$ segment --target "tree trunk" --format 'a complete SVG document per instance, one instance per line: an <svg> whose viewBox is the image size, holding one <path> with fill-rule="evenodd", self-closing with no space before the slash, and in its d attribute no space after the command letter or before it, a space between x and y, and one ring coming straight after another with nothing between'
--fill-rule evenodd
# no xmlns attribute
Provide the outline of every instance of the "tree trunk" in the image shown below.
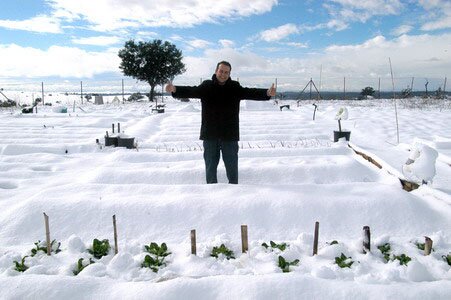
<svg viewBox="0 0 451 300"><path fill-rule="evenodd" d="M149 95L149 101L153 102L154 98L154 91L155 85L151 85L151 89Z"/></svg>

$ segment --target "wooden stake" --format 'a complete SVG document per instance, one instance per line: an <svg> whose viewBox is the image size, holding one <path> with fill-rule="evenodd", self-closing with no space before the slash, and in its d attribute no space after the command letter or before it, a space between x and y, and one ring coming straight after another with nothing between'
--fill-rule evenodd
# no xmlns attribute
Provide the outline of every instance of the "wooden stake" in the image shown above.
<svg viewBox="0 0 451 300"><path fill-rule="evenodd" d="M190 236L191 238L191 254L196 255L197 255L196 240L196 230L191 230Z"/></svg>
<svg viewBox="0 0 451 300"><path fill-rule="evenodd" d="M46 233L47 252L47 255L51 256L51 242L50 237L49 222L49 218L44 211L43 215L44 214L45 227Z"/></svg>
<svg viewBox="0 0 451 300"><path fill-rule="evenodd" d="M370 235L370 227L368 226L364 226L363 229L363 253L365 254L371 251L370 240L371 242Z"/></svg>
<svg viewBox="0 0 451 300"><path fill-rule="evenodd" d="M429 237L425 236L425 241L424 254L425 256L430 255L430 254L432 250L432 246L433 242Z"/></svg>
<svg viewBox="0 0 451 300"><path fill-rule="evenodd" d="M313 255L317 255L318 249L318 245L319 229L319 222L315 222L314 237L313 251Z"/></svg>
<svg viewBox="0 0 451 300"><path fill-rule="evenodd" d="M118 254L118 247L117 232L116 219L116 215L113 215L113 220L114 236L115 250L115 254Z"/></svg>
<svg viewBox="0 0 451 300"><path fill-rule="evenodd" d="M247 225L241 225L241 229L242 247L242 253L246 253L248 250L248 230Z"/></svg>

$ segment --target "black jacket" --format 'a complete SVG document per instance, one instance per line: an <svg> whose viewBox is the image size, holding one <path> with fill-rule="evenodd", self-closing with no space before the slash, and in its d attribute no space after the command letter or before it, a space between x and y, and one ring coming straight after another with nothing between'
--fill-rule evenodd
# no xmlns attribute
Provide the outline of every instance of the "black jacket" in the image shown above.
<svg viewBox="0 0 451 300"><path fill-rule="evenodd" d="M248 88L242 87L239 82L228 79L224 85L220 85L217 80L214 74L212 79L203 81L199 86L189 87L191 86L176 86L176 92L171 95L176 98L200 98L202 107L202 122L200 134L200 140L220 139L230 141L239 141L239 120L240 100L246 99L251 100L269 100L271 96L267 96L267 89Z"/></svg>

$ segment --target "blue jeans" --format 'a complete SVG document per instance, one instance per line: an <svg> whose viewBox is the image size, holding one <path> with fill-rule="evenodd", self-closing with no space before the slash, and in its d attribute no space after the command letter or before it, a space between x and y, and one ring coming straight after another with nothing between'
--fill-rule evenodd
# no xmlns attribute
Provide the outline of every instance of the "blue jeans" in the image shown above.
<svg viewBox="0 0 451 300"><path fill-rule="evenodd" d="M206 180L208 184L213 183L217 183L217 167L219 162L220 156L221 151L222 153L222 157L226 170L227 177L230 184L238 184L238 141L225 141L219 139L215 140L203 140L204 154L203 153L204 158L206 170Z"/></svg>

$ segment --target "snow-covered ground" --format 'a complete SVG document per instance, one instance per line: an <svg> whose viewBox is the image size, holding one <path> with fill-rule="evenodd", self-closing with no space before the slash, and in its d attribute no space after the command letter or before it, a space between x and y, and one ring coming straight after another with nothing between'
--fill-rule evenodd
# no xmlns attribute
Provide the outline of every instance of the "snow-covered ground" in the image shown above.
<svg viewBox="0 0 451 300"><path fill-rule="evenodd" d="M418 108L408 108L405 102L398 102L399 145L397 138L394 100L376 100L360 102L319 101L314 122L312 102L304 102L298 107L294 101L283 101L292 108L282 111L272 102L243 101L241 114L240 169L240 185L228 185L221 161L216 185L205 185L201 143L198 139L200 123L200 105L198 101L183 103L166 98L166 113L152 114L149 102L104 105L76 104L66 98L68 113L59 113L55 107L39 107L37 114L21 114L19 109L0 109L0 287L2 299L123 299L451 299L451 270L443 256L451 254L451 112L449 102ZM412 192L402 190L399 178L406 179L402 169L415 149L426 149L420 145L427 145L427 154L436 152L437 157L425 155L419 167L409 169L432 172L432 181ZM93 256L87 251L95 239L107 239L114 248L112 215L116 216L118 239L118 254L110 253L84 268L76 277L73 272L82 257L85 265ZM144 247L152 242L166 243L171 253L166 259L167 265L156 272L141 266L146 255ZM111 124L119 123L124 134L135 137L138 149L113 148L96 144L96 138L103 144L105 131L111 131ZM44 211L49 217L51 238L61 243L61 252L48 256L41 251L30 257L35 242L45 240ZM346 106L350 117L342 122L342 127L351 131L351 149L345 141L333 143L333 130L338 130L338 124L334 117L341 106ZM234 252L235 259L215 258L210 256L212 248L222 243ZM404 254L412 259L402 266L399 260L386 261L378 246L390 243L390 258ZM371 231L371 253L362 254L363 226L369 226ZM240 226L248 225L249 251L242 255ZM426 257L416 244L425 242L425 235L433 239L433 252ZM314 226L319 221L319 255L312 256ZM289 262L299 259L299 263L289 267L290 273L283 273L278 265L279 255ZM343 254L354 262L350 268L340 268L334 261ZM197 232L197 256L191 255L190 232L193 228ZM285 251L262 247L271 241L289 244ZM383 166L381 170L355 153L353 149L366 154ZM25 255L26 272L16 272L14 261L20 262Z"/></svg>

